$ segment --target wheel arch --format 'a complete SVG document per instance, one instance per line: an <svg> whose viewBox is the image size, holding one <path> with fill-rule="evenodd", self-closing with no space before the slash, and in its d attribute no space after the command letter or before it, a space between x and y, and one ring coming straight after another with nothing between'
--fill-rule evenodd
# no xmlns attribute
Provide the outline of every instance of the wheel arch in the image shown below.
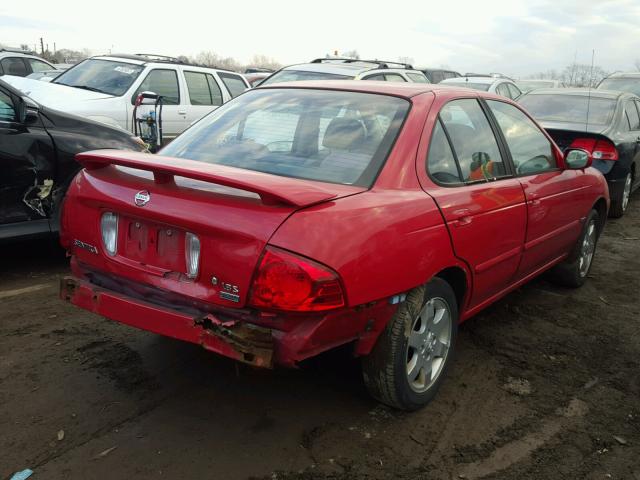
<svg viewBox="0 0 640 480"><path fill-rule="evenodd" d="M457 300L459 312L461 312L466 300L469 289L469 280L466 272L461 267L455 266L448 267L434 275L434 277L438 277L446 281L454 291Z"/></svg>
<svg viewBox="0 0 640 480"><path fill-rule="evenodd" d="M592 208L597 212L599 217L598 222L598 230L600 234L604 228L606 221L608 212L606 200L601 196L594 204Z"/></svg>

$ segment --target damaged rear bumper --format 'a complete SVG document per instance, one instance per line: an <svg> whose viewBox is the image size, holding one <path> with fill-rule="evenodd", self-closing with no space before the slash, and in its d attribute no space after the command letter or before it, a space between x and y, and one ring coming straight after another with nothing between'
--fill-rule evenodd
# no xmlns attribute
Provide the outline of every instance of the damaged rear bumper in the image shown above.
<svg viewBox="0 0 640 480"><path fill-rule="evenodd" d="M272 368L274 359L274 340L270 329L238 321L222 321L212 314L206 314L195 316L161 307L108 290L96 286L85 280L69 276L62 279L60 285L60 298L79 307L116 321L151 332L200 345L209 350L230 358L259 367Z"/></svg>

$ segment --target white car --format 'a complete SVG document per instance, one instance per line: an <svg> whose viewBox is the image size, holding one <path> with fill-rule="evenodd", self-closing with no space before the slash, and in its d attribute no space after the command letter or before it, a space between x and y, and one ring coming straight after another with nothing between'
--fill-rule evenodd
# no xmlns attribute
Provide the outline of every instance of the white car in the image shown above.
<svg viewBox="0 0 640 480"><path fill-rule="evenodd" d="M0 48L0 75L8 75L24 77L34 73L52 70L56 70L55 66L38 56L18 49Z"/></svg>
<svg viewBox="0 0 640 480"><path fill-rule="evenodd" d="M251 87L243 76L234 72L189 64L172 58L147 55L112 55L91 57L70 68L49 83L30 79L5 76L3 79L39 103L64 112L75 114L110 125L133 131L132 118L135 99L140 92L149 91L163 96L162 122L163 126L163 137L165 141L173 139L193 123L235 96ZM153 107L143 106L142 112Z"/></svg>
<svg viewBox="0 0 640 480"><path fill-rule="evenodd" d="M521 91L511 79L501 76L462 76L464 77L451 78L443 80L440 84L445 85L454 85L460 87L465 87L497 94L512 99L517 99L522 93Z"/></svg>
<svg viewBox="0 0 640 480"><path fill-rule="evenodd" d="M368 80L406 82L430 83L424 73L415 69L410 65L402 63L376 60L365 60L331 57L329 58L319 58L305 64L298 64L285 67L268 77L260 84L261 86L275 83L306 80L328 80L335 79Z"/></svg>

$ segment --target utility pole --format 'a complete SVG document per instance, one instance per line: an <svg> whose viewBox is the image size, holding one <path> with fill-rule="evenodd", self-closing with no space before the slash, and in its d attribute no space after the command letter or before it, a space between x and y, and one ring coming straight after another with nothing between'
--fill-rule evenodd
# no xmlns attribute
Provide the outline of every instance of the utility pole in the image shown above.
<svg viewBox="0 0 640 480"><path fill-rule="evenodd" d="M40 37L41 53L43 56L44 54L44 44L43 39L44 38Z"/></svg>
<svg viewBox="0 0 640 480"><path fill-rule="evenodd" d="M54 42L54 52L53 52L55 56L56 52L56 42Z"/></svg>

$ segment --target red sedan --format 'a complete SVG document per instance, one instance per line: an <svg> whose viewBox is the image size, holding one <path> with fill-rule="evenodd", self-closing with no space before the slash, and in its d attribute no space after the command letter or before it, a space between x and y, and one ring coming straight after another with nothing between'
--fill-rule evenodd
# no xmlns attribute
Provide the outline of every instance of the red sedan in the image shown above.
<svg viewBox="0 0 640 480"><path fill-rule="evenodd" d="M401 409L418 409L434 396L452 359L458 324L549 268L557 280L572 287L584 283L610 205L604 177L591 167L590 153L575 148L562 153L539 125L518 105L505 98L478 91L437 85L331 81L282 84L248 91L204 118L156 155L94 150L77 156L84 167L68 190L62 218L61 241L71 255L72 276L63 279L60 297L80 307L128 325L202 345L206 349L255 366L292 365L339 345L351 344L355 355L362 357L364 379L374 398Z"/></svg>

